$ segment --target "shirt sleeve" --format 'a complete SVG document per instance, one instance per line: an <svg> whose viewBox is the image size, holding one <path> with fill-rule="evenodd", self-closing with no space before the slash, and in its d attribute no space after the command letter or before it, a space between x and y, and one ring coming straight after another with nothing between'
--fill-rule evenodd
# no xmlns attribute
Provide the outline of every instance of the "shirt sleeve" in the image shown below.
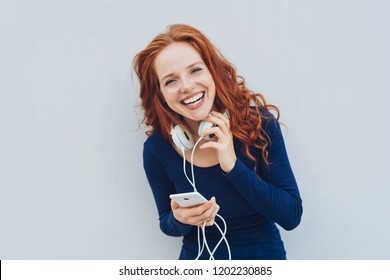
<svg viewBox="0 0 390 280"><path fill-rule="evenodd" d="M153 193L159 216L161 231L170 236L182 236L190 232L193 227L190 225L182 224L174 218L170 205L170 200L169 195L176 192L173 183L169 181L167 174L160 160L155 156L146 143L144 145L143 158L144 168L148 181Z"/></svg>
<svg viewBox="0 0 390 280"><path fill-rule="evenodd" d="M279 124L274 118L267 122L266 132L270 138L271 142L268 152L269 152L268 159L270 163L268 167L261 166L257 165L257 169L263 168L265 176L261 177L248 167L238 158L232 170L225 175L228 179L256 211L277 223L286 230L291 230L298 226L300 222L303 210L302 203L297 184L292 171L288 158L283 138ZM263 159L258 158L258 164Z"/></svg>

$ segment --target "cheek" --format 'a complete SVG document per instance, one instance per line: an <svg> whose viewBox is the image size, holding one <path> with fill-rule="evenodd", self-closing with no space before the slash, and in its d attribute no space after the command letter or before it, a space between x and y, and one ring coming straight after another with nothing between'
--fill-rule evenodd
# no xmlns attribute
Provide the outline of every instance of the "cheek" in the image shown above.
<svg viewBox="0 0 390 280"><path fill-rule="evenodd" d="M164 100L165 100L165 102L169 103L169 100L171 100L171 97L172 95L169 90L165 89L164 90L160 89L162 95Z"/></svg>
<svg viewBox="0 0 390 280"><path fill-rule="evenodd" d="M216 89L215 84L213 80L212 79L209 83L209 87L210 93L215 95Z"/></svg>
<svg viewBox="0 0 390 280"><path fill-rule="evenodd" d="M173 105L178 102L177 97L177 95L172 92L172 93L169 92L165 95L164 96L165 101L171 108L172 106Z"/></svg>
<svg viewBox="0 0 390 280"><path fill-rule="evenodd" d="M167 97L167 96L162 90L161 92L162 100L167 103L168 102Z"/></svg>
<svg viewBox="0 0 390 280"><path fill-rule="evenodd" d="M208 75L204 77L206 83L208 84L209 88L214 89L215 89L215 83L210 73L208 73Z"/></svg>
<svg viewBox="0 0 390 280"><path fill-rule="evenodd" d="M178 104L178 100L176 100L177 95L169 92L165 92L163 95L164 100L168 106L169 107L174 111L176 112L176 108Z"/></svg>

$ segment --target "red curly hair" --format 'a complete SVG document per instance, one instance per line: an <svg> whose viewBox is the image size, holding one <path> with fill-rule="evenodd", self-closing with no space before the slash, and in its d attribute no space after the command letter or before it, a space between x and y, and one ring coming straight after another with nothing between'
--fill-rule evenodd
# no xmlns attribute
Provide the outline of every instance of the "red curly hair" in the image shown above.
<svg viewBox="0 0 390 280"><path fill-rule="evenodd" d="M185 126L184 122L164 101L154 63L156 58L161 51L169 45L176 42L185 42L192 46L201 56L213 78L216 88L215 107L222 112L228 110L230 118L230 129L235 138L243 143L246 155L256 163L256 159L250 150L251 146L261 150L264 162L268 164L268 154L267 150L270 140L262 127L262 121L271 115L265 115L261 109L270 110L275 110L279 120L279 109L275 106L267 103L261 94L252 92L246 88L244 79L236 74L235 67L225 59L204 34L191 26L180 24L168 26L167 31L156 36L147 47L134 57L133 65L140 82L140 89L141 105L144 111L144 118L141 122L152 128L147 133L148 137L159 130L166 139L172 142L170 132L172 124Z"/></svg>

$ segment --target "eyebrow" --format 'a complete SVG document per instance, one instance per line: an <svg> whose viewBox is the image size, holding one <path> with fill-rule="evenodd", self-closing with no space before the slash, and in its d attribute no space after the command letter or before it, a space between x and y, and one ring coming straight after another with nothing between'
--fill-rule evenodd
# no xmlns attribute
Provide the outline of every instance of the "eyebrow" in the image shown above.
<svg viewBox="0 0 390 280"><path fill-rule="evenodd" d="M186 69L192 68L194 66L198 64L202 64L205 65L204 62L200 61L193 63L187 66ZM174 75L174 73L170 73L166 75L160 80L160 83L165 79L169 77Z"/></svg>

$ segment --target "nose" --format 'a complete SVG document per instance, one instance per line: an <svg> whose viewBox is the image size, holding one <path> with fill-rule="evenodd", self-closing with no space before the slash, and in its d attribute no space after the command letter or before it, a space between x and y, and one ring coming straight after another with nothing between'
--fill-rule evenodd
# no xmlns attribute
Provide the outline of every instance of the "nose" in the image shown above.
<svg viewBox="0 0 390 280"><path fill-rule="evenodd" d="M182 77L182 82L180 90L184 93L192 91L195 87L195 81L188 77L184 77L183 79Z"/></svg>

